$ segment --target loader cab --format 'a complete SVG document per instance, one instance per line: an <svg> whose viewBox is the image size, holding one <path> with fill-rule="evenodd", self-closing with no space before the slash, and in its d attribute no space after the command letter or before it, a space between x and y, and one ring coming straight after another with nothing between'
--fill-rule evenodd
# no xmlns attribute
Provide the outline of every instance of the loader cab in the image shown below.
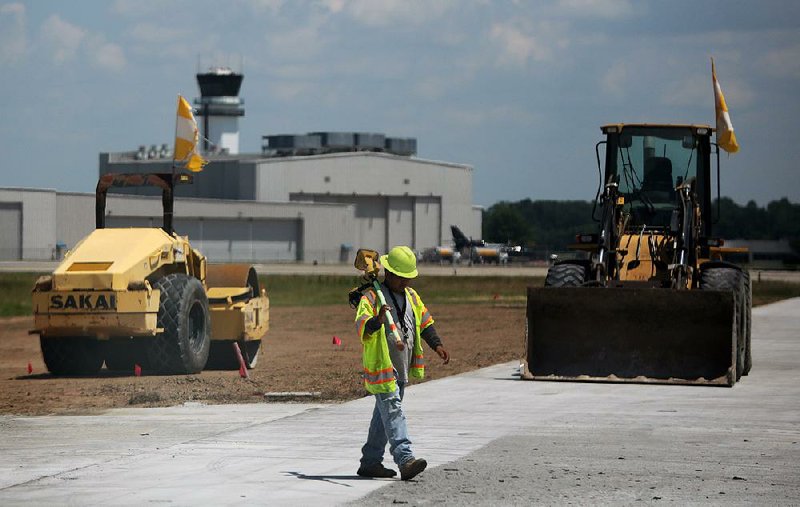
<svg viewBox="0 0 800 507"><path fill-rule="evenodd" d="M711 214L710 156L711 152L710 137L713 129L704 125L675 125L618 124L602 126L602 130L606 137L604 184L616 181L625 212L630 214L627 230L638 232L643 229L667 231L673 225L673 212L682 206L676 188L685 182L692 182L700 209L703 227L701 235L706 237L710 236Z"/></svg>

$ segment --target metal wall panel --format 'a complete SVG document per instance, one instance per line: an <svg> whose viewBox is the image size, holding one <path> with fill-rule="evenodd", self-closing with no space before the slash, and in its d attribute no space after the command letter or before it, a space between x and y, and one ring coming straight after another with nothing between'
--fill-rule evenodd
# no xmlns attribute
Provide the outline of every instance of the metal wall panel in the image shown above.
<svg viewBox="0 0 800 507"><path fill-rule="evenodd" d="M3 232L22 238L7 240L11 252L6 256L14 256L26 260L52 260L56 258L56 225L55 221L56 207L56 192L52 190L26 189L8 189L0 188L0 203L12 203L6 207L7 214L5 227L12 229ZM16 244L21 242L21 252L15 252ZM13 213L11 209L18 209Z"/></svg>
<svg viewBox="0 0 800 507"><path fill-rule="evenodd" d="M441 205L440 198L436 197L416 197L414 205L414 219L415 249L420 251L429 248L445 244L441 234Z"/></svg>
<svg viewBox="0 0 800 507"><path fill-rule="evenodd" d="M409 197L389 197L388 202L387 227L389 247L403 245L408 246L413 249L417 248L414 235L414 205L413 198Z"/></svg>
<svg viewBox="0 0 800 507"><path fill-rule="evenodd" d="M0 260L22 260L22 202L0 202Z"/></svg>
<svg viewBox="0 0 800 507"><path fill-rule="evenodd" d="M356 199L355 216L356 220L357 246L360 247L376 249L382 252L386 252L388 248L386 233L387 233L386 219L387 207L387 199L383 197L369 197L361 196Z"/></svg>
<svg viewBox="0 0 800 507"><path fill-rule="evenodd" d="M252 225L252 246L254 258L261 259L270 259L282 261L295 261L299 259L301 231L301 222L297 220L253 220Z"/></svg>
<svg viewBox="0 0 800 507"><path fill-rule="evenodd" d="M162 217L140 217L118 216L106 216L105 225L108 228L146 228L161 227Z"/></svg>
<svg viewBox="0 0 800 507"><path fill-rule="evenodd" d="M188 236L192 246L204 254L210 262L253 262L298 261L301 229L299 219L240 219L196 218L191 219L179 218L174 221L174 229L179 235ZM136 217L108 216L106 226L115 228L130 227L160 227L161 217Z"/></svg>

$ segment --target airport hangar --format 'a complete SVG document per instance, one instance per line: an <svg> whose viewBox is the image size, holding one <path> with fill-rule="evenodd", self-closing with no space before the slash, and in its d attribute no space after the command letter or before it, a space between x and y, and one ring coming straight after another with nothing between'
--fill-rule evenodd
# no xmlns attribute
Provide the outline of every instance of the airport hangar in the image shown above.
<svg viewBox="0 0 800 507"><path fill-rule="evenodd" d="M418 252L450 241L449 225L456 224L468 235L480 237L482 216L480 207L472 206L472 166L418 159L415 138L396 138L377 133L345 132L313 132L304 135L265 135L261 154L239 154L239 118L244 116L244 102L239 93L244 75L225 67L214 67L196 75L201 96L194 99L203 132L201 154L211 162L195 176L193 185L177 185L173 224L176 232L185 236L213 262L351 262L356 247L373 248L385 253L391 246L405 244ZM95 194L69 193L46 190L0 188L0 260L41 260L58 258L95 227ZM106 203L106 225L110 227L160 227L162 222L161 203L157 189L111 188ZM170 173L173 161L167 144L120 153L100 153L98 173Z"/></svg>
<svg viewBox="0 0 800 507"><path fill-rule="evenodd" d="M427 160L392 153L368 151L349 151L309 155L221 154L208 155L210 162L201 173L194 173L194 184L176 186L174 230L185 236L213 262L289 262L322 263L351 262L357 247L372 248L384 252L393 245L406 244L418 251L450 242L449 224L457 224L469 235L480 237L482 208L472 205L472 166ZM0 188L0 260L54 260L95 228L95 194L36 189ZM105 224L110 227L161 227L161 199L152 196L108 193ZM100 175L112 172L171 172L171 155L150 157L133 152L100 153ZM154 189L127 188L120 191L156 194Z"/></svg>

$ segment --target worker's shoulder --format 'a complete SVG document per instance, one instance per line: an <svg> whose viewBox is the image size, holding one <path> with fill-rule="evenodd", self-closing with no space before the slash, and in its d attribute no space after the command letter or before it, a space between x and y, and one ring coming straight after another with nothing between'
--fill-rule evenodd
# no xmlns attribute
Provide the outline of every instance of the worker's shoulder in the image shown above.
<svg viewBox="0 0 800 507"><path fill-rule="evenodd" d="M411 287L407 287L406 290L407 290L409 295L416 301L414 302L421 301L421 297L415 289Z"/></svg>

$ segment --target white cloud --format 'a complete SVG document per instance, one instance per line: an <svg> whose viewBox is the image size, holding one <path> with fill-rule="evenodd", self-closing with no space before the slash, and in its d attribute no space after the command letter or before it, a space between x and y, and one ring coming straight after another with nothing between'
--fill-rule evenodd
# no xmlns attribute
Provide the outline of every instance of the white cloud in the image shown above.
<svg viewBox="0 0 800 507"><path fill-rule="evenodd" d="M800 78L800 45L795 44L784 47L769 50L761 57L760 62L769 74L775 77L782 78L791 78L796 79Z"/></svg>
<svg viewBox="0 0 800 507"><path fill-rule="evenodd" d="M632 16L634 12L634 8L629 0L558 0L557 6L560 10L576 17L595 17L609 19L620 19Z"/></svg>
<svg viewBox="0 0 800 507"><path fill-rule="evenodd" d="M46 49L51 53L52 61L58 64L62 64L73 60L76 56L81 43L87 34L86 30L61 19L60 16L53 14L42 24L41 31L41 39Z"/></svg>
<svg viewBox="0 0 800 507"><path fill-rule="evenodd" d="M462 108L446 110L443 115L452 123L459 126L463 126L471 128L484 127L488 124L507 125L513 124L514 125L530 126L535 123L540 119L537 115L518 107L502 105L480 109L468 109Z"/></svg>
<svg viewBox="0 0 800 507"><path fill-rule="evenodd" d="M277 99L284 101L293 101L296 99L304 97L310 98L311 97L317 98L313 84L307 82L290 81L286 82L278 82L270 84L271 95Z"/></svg>
<svg viewBox="0 0 800 507"><path fill-rule="evenodd" d="M628 67L625 62L620 62L613 63L606 71L600 80L601 89L607 94L617 98L622 97L625 93L624 84L629 80L629 74Z"/></svg>
<svg viewBox="0 0 800 507"><path fill-rule="evenodd" d="M96 66L107 70L118 71L123 70L127 63L123 48L116 44L107 42L100 36L94 36L88 41L86 50L91 63Z"/></svg>
<svg viewBox="0 0 800 507"><path fill-rule="evenodd" d="M267 47L270 53L277 59L295 61L305 61L316 56L321 50L327 46L325 37L323 36L322 29L327 20L327 16L312 16L304 25L282 31L269 31L266 36Z"/></svg>
<svg viewBox="0 0 800 507"><path fill-rule="evenodd" d="M59 65L76 61L80 59L98 68L114 71L120 71L126 66L127 62L123 48L116 43L108 42L102 34L94 33L71 23L54 14L45 20L41 26L39 41L41 47L50 57L53 62Z"/></svg>
<svg viewBox="0 0 800 507"><path fill-rule="evenodd" d="M503 23L493 23L489 31L489 38L495 45L499 52L497 63L502 66L510 66L525 67L531 61L540 62L550 60L553 54L552 47L542 41L547 40L555 44L562 45L563 41L553 40L552 35L545 32L553 32L547 25L543 25L537 30L542 36L535 34L533 29L524 27L521 23L512 21Z"/></svg>
<svg viewBox="0 0 800 507"><path fill-rule="evenodd" d="M328 10L333 13L337 13L341 12L344 8L346 4L346 0L321 0L320 3Z"/></svg>
<svg viewBox="0 0 800 507"><path fill-rule="evenodd" d="M700 109L709 107L713 102L713 89L710 78L706 79L693 79L686 77L685 78L674 80L666 84L666 88L662 94L661 102L667 106L682 107L688 107Z"/></svg>
<svg viewBox="0 0 800 507"><path fill-rule="evenodd" d="M134 25L128 32L131 37L137 41L149 44L163 44L187 39L191 35L191 31L180 27L159 25L151 22L141 22Z"/></svg>
<svg viewBox="0 0 800 507"><path fill-rule="evenodd" d="M367 26L380 27L385 27L397 25L405 25L418 26L439 19L460 4L454 0L438 0L434 1L418 0L329 0L325 3L334 12L345 11L357 21Z"/></svg>
<svg viewBox="0 0 800 507"><path fill-rule="evenodd" d="M415 84L414 89L415 94L423 98L430 100L438 99L447 94L453 88L453 80L443 76L428 76L421 79Z"/></svg>
<svg viewBox="0 0 800 507"><path fill-rule="evenodd" d="M153 16L160 17L164 16L165 10L165 5L163 0L117 0L113 3L112 10L118 14L130 17L142 17ZM184 1L182 5L177 1L173 0L169 6L169 12L178 13L192 8L192 3L188 4Z"/></svg>
<svg viewBox="0 0 800 507"><path fill-rule="evenodd" d="M20 3L11 3L0 6L0 62L15 62L19 60L23 57L27 50L26 13L25 6Z"/></svg>
<svg viewBox="0 0 800 507"><path fill-rule="evenodd" d="M279 12L285 3L285 0L249 0L249 2L255 9L260 10L268 10L274 13Z"/></svg>

